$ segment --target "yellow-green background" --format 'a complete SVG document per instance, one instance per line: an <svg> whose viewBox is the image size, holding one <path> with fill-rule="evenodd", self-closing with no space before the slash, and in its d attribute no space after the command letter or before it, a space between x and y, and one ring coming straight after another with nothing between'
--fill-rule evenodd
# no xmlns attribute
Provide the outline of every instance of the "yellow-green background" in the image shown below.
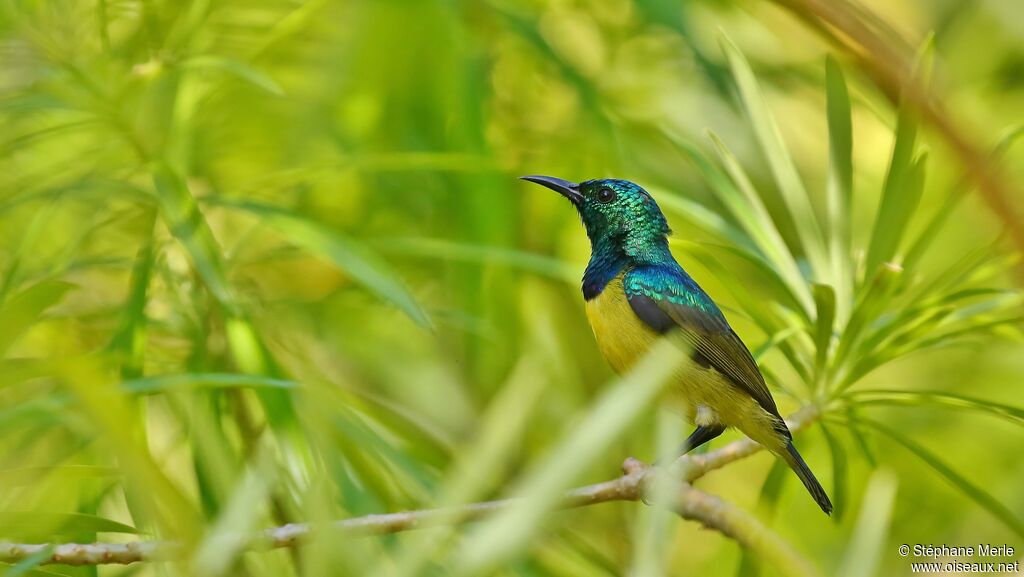
<svg viewBox="0 0 1024 577"><path fill-rule="evenodd" d="M236 556L210 537L217 528L249 531L290 521L317 521L507 495L585 416L614 377L599 356L584 316L578 281L589 250L573 208L555 194L515 179L524 173L572 178L628 177L656 192L679 239L720 251L730 240L716 237L684 199L729 222L733 218L683 149L692 145L713 158L712 129L738 157L798 257L800 241L740 102L720 41L726 35L747 56L823 223L828 157L824 60L832 53L844 68L853 104L853 246L862 253L868 245L892 146L895 108L851 59L773 3L753 1L565 0L538 1L330 0L3 0L0 4L0 476L0 539L43 542L178 538L195 546L180 563L112 568L38 568L72 575L381 575L422 545L425 559L415 574L447 575L462 565L474 527L359 539L329 537L294 555L281 551ZM867 2L913 52L934 31L934 88L943 106L981 148L990 147L1024 112L1024 9L1014 0L954 1ZM1024 551L1024 539L907 450L880 435L868 435L879 466L896 472L899 491L876 574L908 574L898 543L1008 544ZM1018 517L1024 509L1021 425L985 415L923 406L862 409L935 453ZM552 514L493 575L622 575L637 567L638 520L649 514L642 505L620 502ZM1019 406L1024 373L1022 346L1011 324L952 346L910 355L869 374L857 387L955 392ZM773 513L757 513L829 576L846 556L871 467L848 432L836 427L850 470L844 513L837 523L824 517L794 478L786 476ZM663 567L665 575L736 575L741 561L737 544L693 523L666 518ZM917 278L926 279L1000 238L1001 223L972 193L932 241ZM658 422L683 436L686 425L650 407L609 446L586 456L578 483L611 479L625 456L653 457ZM918 234L961 175L960 159L925 125L917 149L930 152L924 195L906 230ZM755 513L772 458L761 454L704 477L697 486ZM729 284L679 251L683 264L722 305L748 346L757 348L769 338L742 313ZM798 435L802 453L831 493L834 486L832 456L819 428ZM1001 173L1012 184L1024 177L1024 150L1010 148ZM1020 277L1004 266L984 280L986 286L1011 289ZM794 377L771 352L761 360L784 380ZM105 519L135 527L142 535L103 532ZM747 288L768 303L773 293L754 276ZM483 439L494 443L482 465L472 448ZM783 413L800 402L776 392ZM1006 239L990 250L1013 256Z"/></svg>

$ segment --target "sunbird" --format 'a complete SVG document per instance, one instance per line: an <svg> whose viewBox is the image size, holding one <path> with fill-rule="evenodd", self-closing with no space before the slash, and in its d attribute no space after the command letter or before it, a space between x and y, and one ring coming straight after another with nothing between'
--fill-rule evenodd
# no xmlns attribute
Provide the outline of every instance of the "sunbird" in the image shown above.
<svg viewBox="0 0 1024 577"><path fill-rule="evenodd" d="M679 403L696 428L679 449L681 455L721 435L727 427L734 427L782 459L793 470L822 510L830 515L833 508L829 497L793 444L791 434L751 354L714 301L679 264L669 250L668 240L671 230L659 206L649 193L630 180L600 179L577 183L549 176L523 176L525 180L550 188L568 199L578 211L591 244L591 257L583 275L582 289L587 315L602 355L617 373L626 372L663 334L678 338L691 350L691 362L676 374L669 398Z"/></svg>

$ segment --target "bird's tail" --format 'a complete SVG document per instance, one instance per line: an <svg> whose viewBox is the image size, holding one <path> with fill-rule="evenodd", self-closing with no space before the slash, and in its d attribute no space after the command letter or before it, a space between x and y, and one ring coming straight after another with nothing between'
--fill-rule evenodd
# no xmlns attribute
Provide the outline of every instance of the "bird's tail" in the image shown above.
<svg viewBox="0 0 1024 577"><path fill-rule="evenodd" d="M783 459L796 474L820 507L829 516L833 510L833 506L827 494L793 444L789 442L786 447L784 452L780 455Z"/></svg>

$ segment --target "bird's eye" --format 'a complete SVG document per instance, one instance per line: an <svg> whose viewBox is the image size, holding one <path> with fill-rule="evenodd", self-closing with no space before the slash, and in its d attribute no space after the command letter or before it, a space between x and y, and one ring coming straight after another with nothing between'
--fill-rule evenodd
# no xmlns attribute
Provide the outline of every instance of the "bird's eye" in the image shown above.
<svg viewBox="0 0 1024 577"><path fill-rule="evenodd" d="M616 195L615 191L607 187L603 187L598 191L597 195L597 199L600 203L605 204L615 200Z"/></svg>

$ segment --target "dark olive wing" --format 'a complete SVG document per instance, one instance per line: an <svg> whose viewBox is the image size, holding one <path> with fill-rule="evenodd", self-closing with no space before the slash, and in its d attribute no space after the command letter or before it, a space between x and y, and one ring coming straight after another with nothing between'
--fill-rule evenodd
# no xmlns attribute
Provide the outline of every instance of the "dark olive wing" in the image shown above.
<svg viewBox="0 0 1024 577"><path fill-rule="evenodd" d="M727 377L733 384L756 400L761 407L772 415L779 416L777 407L754 360L746 347L729 325L726 319L706 294L691 280L687 278L689 286L666 287L664 281L652 286L635 279L627 285L627 298L634 313L649 326L660 334L677 330L694 350L695 358L702 364L708 364Z"/></svg>

